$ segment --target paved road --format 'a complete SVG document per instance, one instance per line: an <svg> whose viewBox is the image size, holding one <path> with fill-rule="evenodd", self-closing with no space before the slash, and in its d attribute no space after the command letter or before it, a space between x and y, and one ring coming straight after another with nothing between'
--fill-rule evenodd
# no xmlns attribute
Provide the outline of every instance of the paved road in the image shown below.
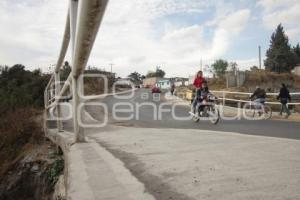
<svg viewBox="0 0 300 200"><path fill-rule="evenodd" d="M203 121L196 123L190 120L177 120L172 117L172 102L168 101L163 95L159 100L150 93L149 89L138 89L131 98L123 99L118 99L112 96L96 101L105 103L108 107L109 115L109 124L134 127L153 128L164 128L187 129L193 129L210 130L232 132L236 132L246 134L295 139L300 139L300 123L294 122L275 120L247 120L243 119L239 120L221 120L216 126L207 121ZM115 112L117 117L131 117L134 119L126 120L116 120L112 115L113 106L117 103L126 103L126 105L115 107L118 109L131 109L133 110L126 113ZM103 110L96 106L87 106L86 110L90 113L92 117L100 121L102 120ZM188 117L189 106L184 105L174 107L174 112L177 117ZM169 111L162 111L161 120L154 120L154 110L160 110L159 106L164 109ZM124 98L124 95L119 96ZM144 105L149 104L151 105Z"/></svg>

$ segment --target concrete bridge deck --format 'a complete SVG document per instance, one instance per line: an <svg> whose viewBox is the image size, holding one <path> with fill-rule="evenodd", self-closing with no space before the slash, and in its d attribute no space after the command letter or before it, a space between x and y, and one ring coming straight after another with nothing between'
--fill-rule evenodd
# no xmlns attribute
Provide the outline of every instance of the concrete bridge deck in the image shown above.
<svg viewBox="0 0 300 200"><path fill-rule="evenodd" d="M182 199L186 200L193 199L262 199L266 200L283 199L300 199L300 140L259 136L244 135L236 133L194 130L140 128L109 126L104 131L90 130L86 132L88 143L72 143L73 137L71 133L64 132L57 134L55 129L49 130L48 136L54 140L64 148L67 166L67 189L68 199L76 200L125 199Z"/></svg>

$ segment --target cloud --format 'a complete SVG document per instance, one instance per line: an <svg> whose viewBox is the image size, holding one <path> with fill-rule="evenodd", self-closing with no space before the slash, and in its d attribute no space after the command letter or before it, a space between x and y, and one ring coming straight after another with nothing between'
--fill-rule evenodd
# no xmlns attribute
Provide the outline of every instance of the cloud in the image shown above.
<svg viewBox="0 0 300 200"><path fill-rule="evenodd" d="M299 22L300 16L300 1L298 0L288 0L284 1L276 0L262 0L258 1L257 5L263 8L263 23L265 27L271 30L274 30L279 23L282 23L289 37L294 41L296 41L300 39L300 37L298 33L300 32Z"/></svg>
<svg viewBox="0 0 300 200"><path fill-rule="evenodd" d="M222 55L228 49L231 42L236 36L240 34L242 30L244 30L245 26L246 26L250 16L251 11L247 9L242 9L244 10L239 10L231 14L219 22L219 23L215 32L211 51L209 58L214 58Z"/></svg>
<svg viewBox="0 0 300 200"><path fill-rule="evenodd" d="M92 55L90 62L95 64L112 62L115 63L115 68L119 73L123 75L128 72L128 67L132 70L137 70L145 74L150 68L154 69L156 65L162 65L167 72L176 66L172 63L182 63L178 60L189 60L190 54L194 54L203 45L203 31L200 25L194 24L184 27L179 27L175 24L169 24L164 19L165 16L178 13L201 13L207 6L204 1L199 3L199 1L193 0L180 1L176 0L151 0L146 2L141 0L133 1L128 0L124 1L111 0L108 6L99 35L95 44L96 48ZM163 29L163 33L158 33L157 29ZM153 23L158 19L163 19L158 23ZM143 62L138 58L142 58Z"/></svg>
<svg viewBox="0 0 300 200"><path fill-rule="evenodd" d="M0 41L1 45L0 49L1 53L0 58L3 63L0 64L9 64L22 63L36 66L44 63L48 63L51 59L53 62L53 57L58 55L58 51L60 46L60 40L62 40L63 31L66 15L67 3L63 3L59 0L45 1L30 0L25 2L21 1L14 1L2 0L0 3L0 18L1 34Z"/></svg>
<svg viewBox="0 0 300 200"><path fill-rule="evenodd" d="M210 60L220 57L228 51L235 38L239 36L247 25L251 12L247 9L237 9L231 4L225 4L220 1L178 0L110 0L89 61L90 65L108 68L110 63L114 63L113 68L119 75L124 76L133 71L144 73L158 65L162 65L168 76L193 74L198 67L201 59ZM68 1L53 0L49 1L30 0L26 1L14 0L15 1L4 0L0 1L0 27L6 27L1 29L0 45L0 60L6 64L23 63L30 66L44 67L56 62L60 48L68 5ZM171 15L176 15L183 12L185 16L196 14L199 18L199 22L196 21L182 25L167 21L166 18ZM200 23L204 12L207 20Z"/></svg>

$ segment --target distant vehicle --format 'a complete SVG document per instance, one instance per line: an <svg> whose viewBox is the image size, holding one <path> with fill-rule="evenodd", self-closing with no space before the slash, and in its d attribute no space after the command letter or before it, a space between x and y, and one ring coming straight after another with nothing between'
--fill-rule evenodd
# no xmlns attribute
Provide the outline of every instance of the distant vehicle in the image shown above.
<svg viewBox="0 0 300 200"><path fill-rule="evenodd" d="M161 92L160 88L159 88L155 86L152 88L152 93L161 93Z"/></svg>
<svg viewBox="0 0 300 200"><path fill-rule="evenodd" d="M140 85L135 85L135 88L140 88Z"/></svg>

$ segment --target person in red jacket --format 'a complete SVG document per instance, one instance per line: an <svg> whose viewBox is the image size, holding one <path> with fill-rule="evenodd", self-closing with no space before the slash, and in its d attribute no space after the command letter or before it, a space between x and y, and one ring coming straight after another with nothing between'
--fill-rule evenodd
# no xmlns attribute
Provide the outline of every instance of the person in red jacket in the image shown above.
<svg viewBox="0 0 300 200"><path fill-rule="evenodd" d="M198 71L194 80L193 86L197 89L201 89L202 88L202 84L204 80L205 80L203 76L203 72L201 71L202 70Z"/></svg>
<svg viewBox="0 0 300 200"><path fill-rule="evenodd" d="M203 76L203 72L201 71L202 70L198 71L194 80L193 84L195 92L195 95L196 93L194 100L193 98L192 107L192 112L195 113L195 111L197 103L197 91L202 88L202 84L205 80Z"/></svg>

